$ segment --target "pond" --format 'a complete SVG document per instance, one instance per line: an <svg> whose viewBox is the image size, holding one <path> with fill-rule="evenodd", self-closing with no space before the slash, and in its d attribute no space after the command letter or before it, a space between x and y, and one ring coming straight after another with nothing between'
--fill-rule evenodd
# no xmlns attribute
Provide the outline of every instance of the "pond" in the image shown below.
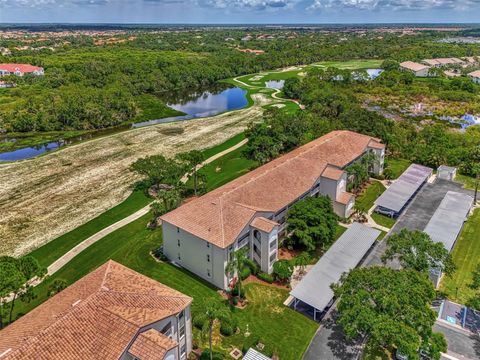
<svg viewBox="0 0 480 360"><path fill-rule="evenodd" d="M151 120L114 128L92 132L84 135L67 139L61 139L47 143L35 146L27 147L7 152L0 153L0 162L22 160L31 158L59 148L86 140L135 128L164 123L186 120L211 116L224 112L238 109L248 106L248 101L246 95L247 91L237 87L230 87L224 84L218 84L205 90L196 90L188 92L179 93L161 97L162 100L166 102L168 106L185 114L178 116ZM4 141L10 141L7 137Z"/></svg>
<svg viewBox="0 0 480 360"><path fill-rule="evenodd" d="M163 123L213 116L223 112L240 109L248 105L248 101L246 97L246 90L236 87L228 88L209 90L201 92L195 92L176 97L172 99L166 99L168 106L178 111L185 113L185 115L152 120L137 123L132 125L134 127L140 127Z"/></svg>

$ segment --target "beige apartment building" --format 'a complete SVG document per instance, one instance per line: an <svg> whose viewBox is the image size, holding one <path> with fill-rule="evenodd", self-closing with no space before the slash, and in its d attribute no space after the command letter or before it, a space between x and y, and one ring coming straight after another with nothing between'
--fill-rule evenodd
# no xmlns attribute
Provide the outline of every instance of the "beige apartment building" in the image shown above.
<svg viewBox="0 0 480 360"><path fill-rule="evenodd" d="M161 217L162 221L164 245L164 254L176 264L185 268L221 289L227 288L231 280L225 274L225 268L232 252L242 248L248 249L249 257L257 263L263 272L271 273L273 264L277 260L279 235L285 230L287 210L296 202L307 197L323 195L331 199L335 212L342 218L350 217L355 201L353 194L347 192L348 176L344 168L361 159L368 153L373 153L376 159L371 169L372 173L381 174L383 170L385 147L378 139L349 131L334 131L288 153L262 166L199 198L185 204Z"/></svg>

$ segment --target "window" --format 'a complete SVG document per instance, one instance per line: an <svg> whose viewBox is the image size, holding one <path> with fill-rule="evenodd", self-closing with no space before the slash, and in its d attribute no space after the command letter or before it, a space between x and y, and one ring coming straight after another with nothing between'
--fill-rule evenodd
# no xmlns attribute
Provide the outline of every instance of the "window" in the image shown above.
<svg viewBox="0 0 480 360"><path fill-rule="evenodd" d="M255 244L254 245L254 251L260 258L261 256L261 252Z"/></svg>
<svg viewBox="0 0 480 360"><path fill-rule="evenodd" d="M207 254L207 262L210 262L210 256L211 255Z"/></svg>
<svg viewBox="0 0 480 360"><path fill-rule="evenodd" d="M178 255L178 260L181 261L181 256L179 252Z"/></svg>
<svg viewBox="0 0 480 360"><path fill-rule="evenodd" d="M270 244L270 250L272 250L277 247L277 241L275 238Z"/></svg>
<svg viewBox="0 0 480 360"><path fill-rule="evenodd" d="M171 337L172 333L172 325L170 321L169 323L164 326L164 327L161 331L161 333L168 337Z"/></svg>
<svg viewBox="0 0 480 360"><path fill-rule="evenodd" d="M207 269L207 276L210 277L211 277L211 274L209 269Z"/></svg>
<svg viewBox="0 0 480 360"><path fill-rule="evenodd" d="M178 226L177 228L177 233L179 233L180 232L180 228Z"/></svg>
<svg viewBox="0 0 480 360"><path fill-rule="evenodd" d="M258 230L254 230L253 234L256 240L257 239L259 241L261 241L261 234Z"/></svg>
<svg viewBox="0 0 480 360"><path fill-rule="evenodd" d="M210 249L210 243L208 242L206 244L208 249L209 247Z"/></svg>
<svg viewBox="0 0 480 360"><path fill-rule="evenodd" d="M179 248L181 244L180 242L180 239L177 239L177 244Z"/></svg>
<svg viewBox="0 0 480 360"><path fill-rule="evenodd" d="M274 262L276 260L276 256L277 254L275 251L270 257L270 263Z"/></svg>
<svg viewBox="0 0 480 360"><path fill-rule="evenodd" d="M184 315L184 311L183 311L179 313L178 318L179 334L179 338L182 339L185 335L185 328Z"/></svg>
<svg viewBox="0 0 480 360"><path fill-rule="evenodd" d="M186 344L183 344L181 348L181 356L182 358L185 357L186 353Z"/></svg>

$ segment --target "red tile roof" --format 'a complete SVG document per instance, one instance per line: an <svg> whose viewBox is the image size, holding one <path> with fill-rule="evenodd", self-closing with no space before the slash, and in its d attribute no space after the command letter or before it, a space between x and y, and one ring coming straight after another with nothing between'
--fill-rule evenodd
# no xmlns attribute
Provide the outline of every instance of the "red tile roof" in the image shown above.
<svg viewBox="0 0 480 360"><path fill-rule="evenodd" d="M408 61L400 63L400 66L403 68L411 70L417 72L415 71L420 71L428 68L428 66L410 61Z"/></svg>
<svg viewBox="0 0 480 360"><path fill-rule="evenodd" d="M286 206L297 200L300 196L309 191L328 165L342 168L362 155L367 149L372 140L379 143L379 139L349 131L333 131L262 166L201 197L194 200L164 215L161 219L221 248L225 248L232 244L240 233L255 216L257 212L277 212Z"/></svg>
<svg viewBox="0 0 480 360"><path fill-rule="evenodd" d="M337 202L342 204L347 205L354 196L354 194L347 192L343 192L339 194L336 200Z"/></svg>
<svg viewBox="0 0 480 360"><path fill-rule="evenodd" d="M256 228L262 231L269 233L277 226L280 225L276 222L263 217L257 217L252 221L251 226Z"/></svg>
<svg viewBox="0 0 480 360"><path fill-rule="evenodd" d="M167 352L177 346L176 342L162 334L153 328L139 334L129 349L128 352L135 357L142 360L154 360L163 359Z"/></svg>
<svg viewBox="0 0 480 360"><path fill-rule="evenodd" d="M343 170L333 166L328 165L325 169L322 174L322 177L329 178L327 179L337 180L341 179L344 173L344 171Z"/></svg>
<svg viewBox="0 0 480 360"><path fill-rule="evenodd" d="M170 288L113 261L109 261L5 328L0 333L0 356L0 360L61 360L118 359L141 328L179 312L189 305L192 299Z"/></svg>
<svg viewBox="0 0 480 360"><path fill-rule="evenodd" d="M35 66L28 64L0 64L0 70L4 70L13 73L17 71L19 71L23 73L29 73L43 70L43 68Z"/></svg>

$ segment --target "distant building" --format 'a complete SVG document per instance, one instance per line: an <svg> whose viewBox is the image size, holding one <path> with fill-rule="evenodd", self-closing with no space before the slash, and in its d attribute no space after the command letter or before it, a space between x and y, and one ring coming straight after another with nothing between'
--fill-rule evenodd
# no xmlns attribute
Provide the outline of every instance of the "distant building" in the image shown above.
<svg viewBox="0 0 480 360"><path fill-rule="evenodd" d="M370 169L372 173L379 174L383 172L385 145L380 143L379 139L349 131L333 131L282 156L162 216L162 224L164 244L164 253L170 260L192 272L221 289L225 289L235 281L235 277L226 277L225 269L233 251L246 248L249 258L258 264L263 272L270 273L278 257L278 236L286 230L286 218L289 208L299 201L308 197L326 196L331 199L335 213L343 218L350 217L356 197L347 191L348 176L346 167L361 160L366 154L372 154L374 159Z"/></svg>
<svg viewBox="0 0 480 360"><path fill-rule="evenodd" d="M165 360L185 360L192 349L192 335L190 309L191 298L162 284L113 261L109 261L100 267L57 294L4 329L0 331L0 360L24 360L37 359L60 360L148 360L152 359Z"/></svg>
<svg viewBox="0 0 480 360"><path fill-rule="evenodd" d="M1 81L0 82L0 88L12 88L16 87L16 84L11 82Z"/></svg>
<svg viewBox="0 0 480 360"><path fill-rule="evenodd" d="M415 76L420 77L428 77L429 73L430 67L423 64L418 63L410 61L408 61L400 63L400 69L403 71L407 71L413 73Z"/></svg>
<svg viewBox="0 0 480 360"><path fill-rule="evenodd" d="M44 69L41 67L39 67L27 64L0 64L0 76L11 75L22 76L26 74L40 75L44 75Z"/></svg>
<svg viewBox="0 0 480 360"><path fill-rule="evenodd" d="M472 72L467 75L475 82L475 83L480 84L480 70L478 70L473 72Z"/></svg>
<svg viewBox="0 0 480 360"><path fill-rule="evenodd" d="M438 58L434 59L425 59L421 62L424 64L433 67L437 67L437 68L450 65L460 65L464 64L464 61L458 58Z"/></svg>

